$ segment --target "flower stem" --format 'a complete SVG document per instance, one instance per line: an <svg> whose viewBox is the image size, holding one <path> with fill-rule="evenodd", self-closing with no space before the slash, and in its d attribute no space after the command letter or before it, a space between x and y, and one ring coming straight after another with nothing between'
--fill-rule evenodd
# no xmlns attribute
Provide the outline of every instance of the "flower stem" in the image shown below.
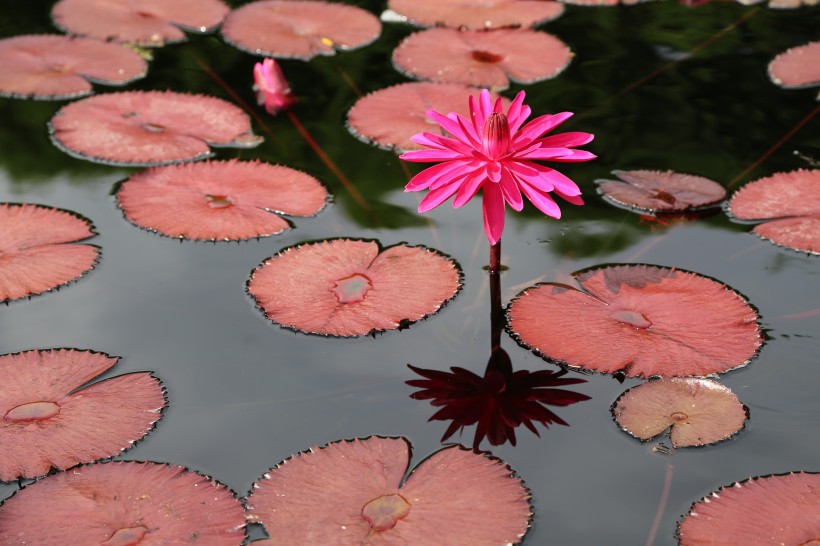
<svg viewBox="0 0 820 546"><path fill-rule="evenodd" d="M500 273L502 269L501 262L501 242L500 240L490 247L490 251L489 272L492 274L496 274Z"/></svg>

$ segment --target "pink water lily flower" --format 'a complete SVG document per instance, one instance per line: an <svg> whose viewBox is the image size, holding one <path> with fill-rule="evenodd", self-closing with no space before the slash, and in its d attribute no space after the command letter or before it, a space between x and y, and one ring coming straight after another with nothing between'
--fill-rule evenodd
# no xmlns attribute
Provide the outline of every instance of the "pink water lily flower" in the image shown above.
<svg viewBox="0 0 820 546"><path fill-rule="evenodd" d="M254 77L255 83L254 88L257 93L257 100L259 105L264 104L266 110L269 114L274 115L280 111L290 108L295 101L295 99L280 67L273 58L267 58L261 63L256 63L254 67Z"/></svg>
<svg viewBox="0 0 820 546"><path fill-rule="evenodd" d="M541 137L570 117L571 112L540 116L524 125L532 110L524 104L525 93L521 90L504 114L501 98L493 104L487 89L481 91L479 99L469 98L470 120L456 113L444 115L430 109L426 115L441 126L451 137L424 132L414 135L411 140L432 149L406 152L400 158L412 162L444 162L419 172L405 187L405 191L430 190L418 207L419 212L429 211L455 195L454 208L463 206L483 188L483 211L485 232L493 247L500 241L504 225L505 203L518 212L524 207L522 194L546 215L558 219L562 212L550 196L549 191L576 205L582 205L581 191L571 179L553 169L534 162L540 160L563 162L587 161L596 158L592 153L572 148L589 143L595 136L584 132L571 132Z"/></svg>

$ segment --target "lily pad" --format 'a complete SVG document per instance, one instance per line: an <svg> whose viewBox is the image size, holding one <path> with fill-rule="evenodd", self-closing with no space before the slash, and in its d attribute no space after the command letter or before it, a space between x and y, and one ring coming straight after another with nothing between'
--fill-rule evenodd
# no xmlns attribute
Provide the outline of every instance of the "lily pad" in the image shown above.
<svg viewBox="0 0 820 546"><path fill-rule="evenodd" d="M259 307L269 319L283 326L307 333L345 337L360 336L375 332L402 328L437 311L458 292L461 286L461 273L455 262L434 250L423 247L400 244L382 249L378 242L371 240L334 239L297 245L283 250L265 261L252 272L247 289Z"/></svg>
<svg viewBox="0 0 820 546"><path fill-rule="evenodd" d="M599 193L608 201L616 205L653 213L671 212L675 213L695 211L717 206L726 198L726 191L722 185L704 177L668 171L636 170L632 171L612 171L619 180L596 180Z"/></svg>
<svg viewBox="0 0 820 546"><path fill-rule="evenodd" d="M166 403L160 381L147 372L132 373L104 380L83 388L86 383L114 366L119 358L92 351L73 349L51 349L0 355L0 374L3 378L3 388L0 392L0 473L0 480L9 481L23 477L31 478L45 474L53 468L60 469L117 455L149 432L160 418Z"/></svg>
<svg viewBox="0 0 820 546"><path fill-rule="evenodd" d="M633 5L644 2L650 1L652 0L559 0L566 4L576 5L580 6L601 7L621 5Z"/></svg>
<svg viewBox="0 0 820 546"><path fill-rule="evenodd" d="M518 544L528 530L531 516L530 494L518 476L501 460L457 446L442 449L418 465L402 483L409 464L411 447L407 439L371 437L331 443L321 448L313 447L284 461L263 475L255 484L248 498L248 521L263 523L271 539L257 544L325 544L346 545L377 544L386 546L416 544L468 544L472 546Z"/></svg>
<svg viewBox="0 0 820 546"><path fill-rule="evenodd" d="M644 441L654 438L671 427L670 437L673 447L701 446L716 443L731 437L743 428L748 417L748 410L730 389L719 383L708 379L692 378L673 378L643 383L623 393L613 405L611 410L618 425L626 432Z"/></svg>
<svg viewBox="0 0 820 546"><path fill-rule="evenodd" d="M795 171L779 173L753 181L743 186L733 195L728 204L727 211L733 217L740 220L765 221L754 228L753 233L778 245L788 248L813 254L820 254L820 169L807 170L801 169Z"/></svg>
<svg viewBox="0 0 820 546"><path fill-rule="evenodd" d="M147 63L138 53L126 47L93 39L55 35L24 35L0 40L0 96L16 98L31 98L49 100L58 100L78 98L93 93L91 82L109 85L124 85L145 76L147 72Z"/></svg>
<svg viewBox="0 0 820 546"><path fill-rule="evenodd" d="M258 161L246 162L231 160L155 167L136 174L122 184L117 194L117 200L128 220L141 227L172 237L201 240L241 240L278 234L291 226L276 213L297 216L313 216L323 208L328 198L328 193L319 181L307 174L284 166L267 164Z"/></svg>
<svg viewBox="0 0 820 546"><path fill-rule="evenodd" d="M318 55L333 55L338 51L348 51L368 45L377 39L381 32L381 23L374 15L358 7L318 0L263 0L246 4L232 11L223 24L221 32L225 41L245 52L255 55L297 59L307 61Z"/></svg>
<svg viewBox="0 0 820 546"><path fill-rule="evenodd" d="M546 0L388 0L387 7L395 12L412 24L424 27L443 26L452 28L474 30L509 27L533 27L554 19L561 15L564 10L562 3Z"/></svg>
<svg viewBox="0 0 820 546"><path fill-rule="evenodd" d="M580 271L573 274L582 290L556 283L545 283L523 290L511 303L508 310L508 328L520 344L551 360L573 367L608 373L622 372L628 377L649 377L702 376L720 373L746 365L756 354L763 341L756 310L738 292L717 281L685 270L640 264L614 264Z"/></svg>
<svg viewBox="0 0 820 546"><path fill-rule="evenodd" d="M69 211L31 204L0 203L0 302L5 302L53 290L81 277L93 268L99 260L99 247L86 244L69 244L95 236L94 228L89 220Z"/></svg>
<svg viewBox="0 0 820 546"><path fill-rule="evenodd" d="M714 546L765 546L776 545L816 546L820 536L820 474L805 472L794 472L786 474L755 477L720 488L692 505L691 509L678 524L679 546L709 545Z"/></svg>
<svg viewBox="0 0 820 546"><path fill-rule="evenodd" d="M435 28L411 34L405 38L393 52L393 62L397 69L412 78L447 83L459 83L472 86L486 87L497 91L507 89L512 81L521 84L529 84L555 77L566 68L572 57L570 50L560 39L546 33L529 29L501 29L489 31L462 31L446 28ZM447 55L442 55L441 51L447 51Z"/></svg>
<svg viewBox="0 0 820 546"><path fill-rule="evenodd" d="M262 138L251 133L250 119L239 107L215 97L156 91L132 91L94 96L66 105L55 114L49 124L52 140L57 147L72 156L100 163L128 166L151 166L203 159L212 155L209 147L253 147L261 143Z"/></svg>
<svg viewBox="0 0 820 546"><path fill-rule="evenodd" d="M815 41L788 50L776 56L768 66L768 72L771 79L775 84L788 89L808 87L820 85L820 41Z"/></svg>
<svg viewBox="0 0 820 546"><path fill-rule="evenodd" d="M444 135L442 127L427 117L426 112L431 109L443 113L455 112L469 119L465 98L474 93L474 89L462 84L449 84L430 82L407 82L375 91L358 100L348 112L348 129L356 136L366 142L388 150L403 151L427 148L410 140L415 134L425 132ZM505 108L509 106L509 99L501 98ZM490 97L494 102L499 96L493 92Z"/></svg>
<svg viewBox="0 0 820 546"><path fill-rule="evenodd" d="M52 17L55 24L65 32L121 42L125 42L147 47L157 47L186 40L183 29L189 32L204 34L213 32L229 11L229 7L220 0L142 0L135 2L128 0L61 0L52 7Z"/></svg>
<svg viewBox="0 0 820 546"><path fill-rule="evenodd" d="M28 485L17 491L0 506L0 543L7 544L126 546L140 544L170 545L195 543L209 546L241 546L245 540L244 508L230 489L210 478L180 466L149 462L120 461L74 467L71 471L59 473Z"/></svg>

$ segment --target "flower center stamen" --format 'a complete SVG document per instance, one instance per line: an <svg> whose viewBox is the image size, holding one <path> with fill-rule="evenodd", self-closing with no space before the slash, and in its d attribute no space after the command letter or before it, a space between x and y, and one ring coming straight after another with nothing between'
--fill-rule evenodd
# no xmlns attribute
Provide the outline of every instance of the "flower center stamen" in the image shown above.
<svg viewBox="0 0 820 546"><path fill-rule="evenodd" d="M510 132L508 120L505 114L498 112L493 112L486 118L483 129L483 140L482 142L485 152L490 159L497 160L508 151L510 140Z"/></svg>

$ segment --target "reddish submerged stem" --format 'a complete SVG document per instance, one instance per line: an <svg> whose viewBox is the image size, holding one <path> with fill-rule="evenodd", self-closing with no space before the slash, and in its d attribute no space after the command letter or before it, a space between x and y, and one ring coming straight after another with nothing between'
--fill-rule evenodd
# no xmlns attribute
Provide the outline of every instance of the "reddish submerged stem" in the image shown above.
<svg viewBox="0 0 820 546"><path fill-rule="evenodd" d="M495 245L491 245L490 249L489 272L497 274L501 272L501 249L500 251L501 243L500 239Z"/></svg>

